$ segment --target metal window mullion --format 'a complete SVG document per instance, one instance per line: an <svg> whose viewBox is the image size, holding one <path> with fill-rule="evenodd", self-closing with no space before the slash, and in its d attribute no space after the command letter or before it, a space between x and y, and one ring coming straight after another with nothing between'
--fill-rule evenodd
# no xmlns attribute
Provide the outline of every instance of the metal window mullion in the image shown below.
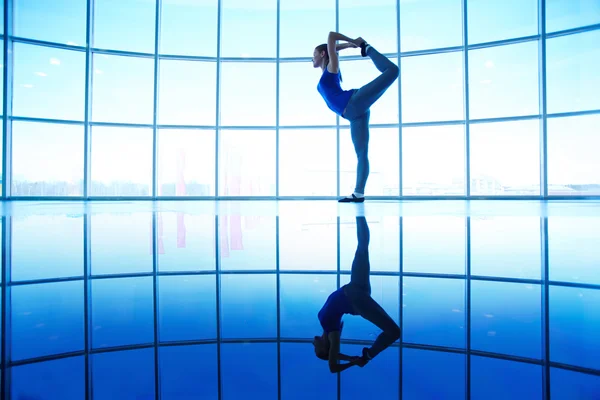
<svg viewBox="0 0 600 400"><path fill-rule="evenodd" d="M398 114L399 118L398 122L399 152L398 164L399 172L399 189L398 196L401 197L403 192L403 170L402 166L403 162L402 151L403 146L402 145L402 74L401 43L401 18L400 20L401 7L400 0L396 1L397 45L397 63L400 70L398 81ZM400 348L400 353L402 352L402 348Z"/></svg>
<svg viewBox="0 0 600 400"><path fill-rule="evenodd" d="M7 367L11 362L11 333L12 329L10 327L11 323L10 318L11 312L11 289L9 285L11 278L11 248L12 216L4 216L2 219L2 272L2 305L1 309L2 313L1 319L2 339L1 343L2 363L2 388L0 396L1 400L7 400L11 398L11 369Z"/></svg>
<svg viewBox="0 0 600 400"><path fill-rule="evenodd" d="M9 198L11 193L12 177L12 173L11 169L12 163L12 124L10 120L12 113L12 99L13 55L12 28L12 0L4 0L4 41L3 52L4 60L3 77L2 75L4 89L3 94L2 122L3 126L3 139L2 154L3 158L2 173L2 195L3 199Z"/></svg>
<svg viewBox="0 0 600 400"><path fill-rule="evenodd" d="M221 268L220 267L221 260L220 259L220 245L221 241L220 234L220 209L215 214L215 280L216 314L216 342L217 364L217 384L218 400L222 400L223 397L222 392L222 379L221 356L221 347L222 343L221 338L221 312L220 289L220 278L221 280L220 272ZM226 230L226 227L222 228Z"/></svg>
<svg viewBox="0 0 600 400"><path fill-rule="evenodd" d="M336 196L340 196L340 181L341 177L340 170L340 118L336 113ZM335 0L335 17L336 19L335 24L336 32L339 32L340 27L339 20L339 4L340 0ZM338 400L340 400L340 379L338 373Z"/></svg>
<svg viewBox="0 0 600 400"><path fill-rule="evenodd" d="M156 0L155 17L155 32L154 67L154 77L153 108L153 124L152 128L153 136L153 147L152 170L152 179L151 196L155 199L158 195L158 131L157 124L158 126L159 84L159 74L160 62L159 58L160 48L160 41L159 37L160 33L160 21L162 0Z"/></svg>
<svg viewBox="0 0 600 400"><path fill-rule="evenodd" d="M541 243L541 261L542 283L541 289L542 319L541 331L542 337L542 357L543 361L542 378L542 391L544 399L550 400L551 396L550 375L551 366L550 357L550 333L549 320L550 316L549 311L549 260L548 237L548 217L540 217Z"/></svg>
<svg viewBox="0 0 600 400"><path fill-rule="evenodd" d="M84 114L84 163L83 186L83 198L87 199L89 195L91 176L91 127L90 123L91 117L92 94L93 72L93 56L91 51L93 39L93 20L94 0L87 0L86 29L86 58Z"/></svg>
<svg viewBox="0 0 600 400"><path fill-rule="evenodd" d="M280 129L279 131L280 115L280 64L279 60L280 56L280 12L281 6L280 4L281 0L277 0L276 32L276 150L275 164L276 172L276 191L275 195L278 199L279 195L280 181L279 169L280 152L279 139Z"/></svg>
<svg viewBox="0 0 600 400"><path fill-rule="evenodd" d="M468 45L468 19L467 0L462 0L463 48L463 77L464 83L463 87L464 93L464 110L465 124L464 151L465 171L464 169L465 185L464 192L466 197L469 198L471 194L470 153L470 118L469 79L469 67L468 56L469 52Z"/></svg>
<svg viewBox="0 0 600 400"><path fill-rule="evenodd" d="M547 171L548 167L547 156L547 108L546 73L546 39L545 0L539 0L538 5L538 29L541 36L538 43L538 56L539 74L538 72L539 81L538 85L539 89L539 111L541 115L540 128L540 181L540 196L547 199L548 193L548 176Z"/></svg>
<svg viewBox="0 0 600 400"><path fill-rule="evenodd" d="M219 171L220 167L219 154L220 130L220 94L221 78L220 74L221 70L221 30L222 8L222 0L218 0L217 9L217 33L216 80L216 102L215 111L216 109L215 118L215 186L215 197L219 197Z"/></svg>
<svg viewBox="0 0 600 400"><path fill-rule="evenodd" d="M466 400L471 399L471 281L471 217L467 216L465 219L466 234L465 235L465 273L466 277L465 282L465 318L466 350L465 365L466 369L465 378L465 396Z"/></svg>
<svg viewBox="0 0 600 400"><path fill-rule="evenodd" d="M92 295L91 280L91 224L92 216L87 205L84 214L83 226L84 272L83 278L84 301L84 325L85 377L85 400L93 399L92 358L90 354L92 347L92 336L93 332L92 325L92 304L91 299Z"/></svg>

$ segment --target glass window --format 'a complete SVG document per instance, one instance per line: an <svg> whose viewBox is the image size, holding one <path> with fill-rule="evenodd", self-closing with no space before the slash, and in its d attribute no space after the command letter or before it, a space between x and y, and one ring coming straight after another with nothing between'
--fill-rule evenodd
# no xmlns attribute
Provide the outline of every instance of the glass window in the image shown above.
<svg viewBox="0 0 600 400"><path fill-rule="evenodd" d="M91 188L90 195L95 196L149 196L152 192L152 178L153 144L152 129L146 128L103 127L94 126L91 130Z"/></svg>
<svg viewBox="0 0 600 400"><path fill-rule="evenodd" d="M403 342L405 342L459 348L464 348L466 344L465 281L461 279L417 278L405 277L403 281ZM431 263L435 262L430 258Z"/></svg>
<svg viewBox="0 0 600 400"><path fill-rule="evenodd" d="M352 367L340 375L340 399L363 399L367 398L376 399L391 399L400 398L399 392L401 384L399 381L400 370L400 352L398 347L389 347L378 355L376 359L369 363L368 367L361 368ZM363 344L343 344L343 350L352 356L362 354ZM374 336L371 340L375 340Z"/></svg>
<svg viewBox="0 0 600 400"><path fill-rule="evenodd" d="M556 113L600 109L600 75L597 71L597 67L600 63L600 53L597 48L600 41L600 29L589 32L552 38L547 40L547 107L548 113Z"/></svg>
<svg viewBox="0 0 600 400"><path fill-rule="evenodd" d="M224 62L221 67L220 126L274 126L276 121L276 68L275 63L234 63Z"/></svg>
<svg viewBox="0 0 600 400"><path fill-rule="evenodd" d="M221 41L221 57L276 57L277 21L277 0L259 0L250 2L246 0L224 0L222 4Z"/></svg>
<svg viewBox="0 0 600 400"><path fill-rule="evenodd" d="M464 119L463 88L463 67L462 52L446 53L422 56L406 57L401 58L402 100L402 123L438 121L459 120Z"/></svg>
<svg viewBox="0 0 600 400"><path fill-rule="evenodd" d="M76 0L60 0L49 2L37 0L13 0L13 32L15 36L77 46L86 46L86 24L87 12L86 1Z"/></svg>
<svg viewBox="0 0 600 400"><path fill-rule="evenodd" d="M470 220L471 226L470 236L471 244L471 274L479 276L483 276L528 279L541 279L541 257L540 218L527 216L472 216Z"/></svg>
<svg viewBox="0 0 600 400"><path fill-rule="evenodd" d="M231 210L219 214L219 246L220 270L276 270L276 217L253 215L248 214L242 217L242 211L234 204Z"/></svg>
<svg viewBox="0 0 600 400"><path fill-rule="evenodd" d="M282 129L279 133L279 144L280 148L279 155L279 195L284 196L336 196L337 164L336 160L337 148L337 134L335 129L306 129L301 130L295 129L286 130Z"/></svg>
<svg viewBox="0 0 600 400"><path fill-rule="evenodd" d="M461 274L466 274L466 222L464 217L442 216L411 216L402 218L402 240L403 272ZM433 253L430 249L436 249Z"/></svg>
<svg viewBox="0 0 600 400"><path fill-rule="evenodd" d="M154 94L154 63L152 58L144 58L95 54L93 59L94 65L93 80L92 121L101 122L152 124L153 120Z"/></svg>
<svg viewBox="0 0 600 400"><path fill-rule="evenodd" d="M329 32L335 27L336 19L336 4L335 0L305 0L301 2L294 0L280 0L280 57L312 57L313 51L316 46L326 43ZM311 29L306 29L309 25Z"/></svg>
<svg viewBox="0 0 600 400"><path fill-rule="evenodd" d="M218 2L214 0L196 0L192 1L170 0L161 0L160 45L160 54L216 57L217 53Z"/></svg>
<svg viewBox="0 0 600 400"><path fill-rule="evenodd" d="M402 349L402 397L406 399L416 399L423 398L438 399L449 398L456 399L465 398L466 386L465 372L466 368L466 360L463 354L407 348Z"/></svg>
<svg viewBox="0 0 600 400"><path fill-rule="evenodd" d="M221 337L227 339L256 338L275 338L277 334L277 313L276 276L272 274L224 274L220 276L221 324ZM241 361L241 357L236 357L237 362Z"/></svg>
<svg viewBox="0 0 600 400"><path fill-rule="evenodd" d="M518 398L537 400L542 400L542 366L538 365L478 356L471 356L471 397L475 399L486 399L495 398L499 399Z"/></svg>
<svg viewBox="0 0 600 400"><path fill-rule="evenodd" d="M279 103L279 123L281 126L324 125L336 125L336 114L330 110L317 90L317 85L322 73L320 68L316 69L312 68L312 63L306 62L291 62L280 64Z"/></svg>
<svg viewBox="0 0 600 400"><path fill-rule="evenodd" d="M309 270L328 271L337 270L337 217L314 214L308 215L297 212L282 215L279 222L279 248L280 270Z"/></svg>
<svg viewBox="0 0 600 400"><path fill-rule="evenodd" d="M218 399L218 377L217 344L203 344L201 345L159 347L160 379L161 399Z"/></svg>
<svg viewBox="0 0 600 400"><path fill-rule="evenodd" d="M551 384L551 398L557 399L572 399L576 398L593 399L600 391L600 378L596 375L577 372L559 368L551 368L550 378Z"/></svg>
<svg viewBox="0 0 600 400"><path fill-rule="evenodd" d="M397 9L396 0L341 0L339 3L339 27L341 33L351 38L361 37L376 48L382 53L397 53ZM360 54L360 49L355 49L354 53ZM323 42L326 42L327 37L326 35Z"/></svg>
<svg viewBox="0 0 600 400"><path fill-rule="evenodd" d="M457 46L463 45L462 34L462 0L400 0L400 35L402 52Z"/></svg>
<svg viewBox="0 0 600 400"><path fill-rule="evenodd" d="M538 34L538 0L507 0L496 2L491 2L487 0L468 0L468 43L471 44L489 42L522 37Z"/></svg>
<svg viewBox="0 0 600 400"><path fill-rule="evenodd" d="M0 38L0 73L2 78L4 74L4 40ZM0 91L4 94L4 82L3 78L0 80ZM4 110L3 109L4 101L4 96L0 96L0 110ZM15 72L13 72L13 115L14 113L14 89L15 91L14 82L14 77ZM0 13L0 18L2 18L3 13ZM15 61L13 55L13 66ZM0 111L1 115L4 111ZM3 11L3 7L1 7ZM14 52L14 47L13 50ZM3 125L2 128L3 130Z"/></svg>
<svg viewBox="0 0 600 400"><path fill-rule="evenodd" d="M10 317L11 341L11 360L21 360L84 350L84 298L83 281L73 281L71 282L47 283L11 287L11 313Z"/></svg>
<svg viewBox="0 0 600 400"><path fill-rule="evenodd" d="M13 115L17 116L54 119L78 120L84 121L85 89L85 52L64 50L27 44L15 43L14 50Z"/></svg>
<svg viewBox="0 0 600 400"><path fill-rule="evenodd" d="M408 196L412 195L423 196L458 195L465 195L465 142L463 125L450 125L448 126L414 127L402 128L402 194Z"/></svg>
<svg viewBox="0 0 600 400"><path fill-rule="evenodd" d="M546 28L547 32L553 32L600 23L600 4L595 0L546 0Z"/></svg>
<svg viewBox="0 0 600 400"><path fill-rule="evenodd" d="M377 78L381 73L369 58L368 60L350 61L340 62L340 69L342 73L343 85L345 89L360 88ZM398 79L397 79L374 104L370 107L370 124L387 124L398 123L399 119L398 92ZM340 118L340 124L349 126L350 122L344 118ZM397 58L389 57L390 61L397 65Z"/></svg>
<svg viewBox="0 0 600 400"><path fill-rule="evenodd" d="M469 51L469 75L470 119L505 117L509 116L532 115L539 113L538 84L538 41L531 41L524 43L505 46L501 46Z"/></svg>
<svg viewBox="0 0 600 400"><path fill-rule="evenodd" d="M11 367L10 376L10 382L11 398L16 399L40 399L51 394L62 400L78 400L86 397L85 388L85 356L78 356L49 361L46 361Z"/></svg>
<svg viewBox="0 0 600 400"><path fill-rule="evenodd" d="M598 126L600 126L600 115L589 115L564 118L554 118L548 119L547 132L548 195L600 195L600 161L597 150L600 145L600 135L598 135Z"/></svg>
<svg viewBox="0 0 600 400"><path fill-rule="evenodd" d="M215 130L158 129L158 196L215 196L216 135Z"/></svg>
<svg viewBox="0 0 600 400"><path fill-rule="evenodd" d="M148 273L153 270L152 239L152 215L147 213L117 214L99 213L91 216L91 275L139 273Z"/></svg>
<svg viewBox="0 0 600 400"><path fill-rule="evenodd" d="M272 196L276 194L275 182L276 164L276 142L274 130L263 131L259 130L219 130L219 195L224 196Z"/></svg>
<svg viewBox="0 0 600 400"><path fill-rule="evenodd" d="M116 278L92 280L91 285L91 311L92 348L96 349L100 348L153 343L154 339L154 315L153 306L154 298L152 277L137 277L133 278Z"/></svg>
<svg viewBox="0 0 600 400"><path fill-rule="evenodd" d="M155 34L156 0L147 1L131 0L94 0L94 27L94 41L93 46L97 48L147 53L155 53Z"/></svg>
<svg viewBox="0 0 600 400"><path fill-rule="evenodd" d="M12 218L11 243L11 277L12 281L61 278L68 277L82 277L84 272L84 254L83 217L47 214L49 215L30 215L24 218ZM33 247L37 251L32 251Z"/></svg>
<svg viewBox="0 0 600 400"><path fill-rule="evenodd" d="M90 355L91 367L90 366L92 382L90 384L93 399L114 399L118 398L141 399L151 399L155 398L154 348L146 348L133 350L99 353Z"/></svg>
<svg viewBox="0 0 600 400"><path fill-rule="evenodd" d="M337 289L337 277L334 275L316 274L280 274L280 315L281 337L288 338L301 338L310 339L321 334L323 330L317 317L319 312L327 300L328 296Z"/></svg>
<svg viewBox="0 0 600 400"><path fill-rule="evenodd" d="M484 196L505 195L515 196L524 195L540 195L540 139L539 120L516 121L479 124L470 124L471 195L480 195Z"/></svg>
<svg viewBox="0 0 600 400"><path fill-rule="evenodd" d="M315 357L313 345L309 343L281 343L280 348L281 378L281 398L287 400L304 400L312 398L317 399L337 399L337 381L338 375L329 373L327 363Z"/></svg>
<svg viewBox="0 0 600 400"><path fill-rule="evenodd" d="M163 125L207 125L214 126L216 117L216 63L212 62L160 60L159 123Z"/></svg>
<svg viewBox="0 0 600 400"><path fill-rule="evenodd" d="M216 267L215 252L215 219L214 215L196 214L187 214L183 212L157 212L158 238L157 236L158 258L158 270L162 272L203 271L214 271Z"/></svg>
<svg viewBox="0 0 600 400"><path fill-rule="evenodd" d="M274 400L278 398L278 390L277 343L226 343L221 346L221 372L222 400L236 400L249 397L265 400ZM243 378L240 378L240 371L244 371Z"/></svg>
<svg viewBox="0 0 600 400"><path fill-rule="evenodd" d="M541 289L540 285L518 283L475 281L471 281L471 348L480 351L538 359L542 359L542 332Z"/></svg>
<svg viewBox="0 0 600 400"><path fill-rule="evenodd" d="M159 336L161 342L192 340L216 339L217 335L216 324L216 281L215 274L209 275L175 276L160 276L158 288L159 304Z"/></svg>
<svg viewBox="0 0 600 400"><path fill-rule="evenodd" d="M79 125L67 125L14 121L12 129L12 195L17 196L83 196L84 150L84 127Z"/></svg>

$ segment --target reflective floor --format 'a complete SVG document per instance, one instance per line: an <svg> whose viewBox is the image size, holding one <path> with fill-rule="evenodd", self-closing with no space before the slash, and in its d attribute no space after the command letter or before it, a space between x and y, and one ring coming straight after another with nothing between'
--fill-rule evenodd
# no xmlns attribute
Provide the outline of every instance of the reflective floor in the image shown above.
<svg viewBox="0 0 600 400"><path fill-rule="evenodd" d="M204 201L160 202L8 202L2 204L2 371L3 397L22 400L45 399L344 399L589 399L600 399L600 201L404 201L371 201L362 205L340 204L334 201ZM327 363L315 357L311 340L322 333L317 314L331 292L350 281L351 266L357 246L357 217L365 217L370 233L369 254L372 296L401 328L401 338L364 367L354 366L339 374L330 374ZM381 331L359 316L344 315L341 352L357 356Z"/></svg>

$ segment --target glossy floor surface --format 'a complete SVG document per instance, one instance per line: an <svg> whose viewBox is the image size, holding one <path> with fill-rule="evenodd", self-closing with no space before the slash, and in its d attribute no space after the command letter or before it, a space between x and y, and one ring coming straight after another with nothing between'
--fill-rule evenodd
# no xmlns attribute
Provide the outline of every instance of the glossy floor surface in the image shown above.
<svg viewBox="0 0 600 400"><path fill-rule="evenodd" d="M368 201L363 205L339 204L335 201L29 202L2 203L2 375L3 399L274 399L543 399L600 399L600 201L541 201ZM354 366L338 375L329 373L327 363L315 357L311 340L322 332L317 314L330 293L348 282L357 245L357 224L364 216L370 233L369 254L372 296L401 328L401 338L363 368ZM355 356L381 332L377 327L358 316L345 315L341 351Z"/></svg>

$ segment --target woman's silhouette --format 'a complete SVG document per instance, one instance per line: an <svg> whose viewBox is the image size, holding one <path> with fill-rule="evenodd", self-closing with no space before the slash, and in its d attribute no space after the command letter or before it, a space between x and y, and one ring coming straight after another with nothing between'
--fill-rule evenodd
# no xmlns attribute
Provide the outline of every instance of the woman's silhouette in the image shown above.
<svg viewBox="0 0 600 400"><path fill-rule="evenodd" d="M341 372L354 365L364 366L368 361L375 357L397 340L400 336L400 328L379 304L371 297L370 272L370 266L368 248L370 240L370 234L365 216L356 218L358 245L352 265L351 281L331 294L319 312L318 317L323 329L322 335L314 337L313 343L315 353L319 358L329 361L329 369L333 373ZM340 339L343 325L342 318L344 314L358 315L373 323L382 330L373 345L368 348L363 348L362 355L353 357L340 353ZM343 365L338 361L350 361Z"/></svg>

